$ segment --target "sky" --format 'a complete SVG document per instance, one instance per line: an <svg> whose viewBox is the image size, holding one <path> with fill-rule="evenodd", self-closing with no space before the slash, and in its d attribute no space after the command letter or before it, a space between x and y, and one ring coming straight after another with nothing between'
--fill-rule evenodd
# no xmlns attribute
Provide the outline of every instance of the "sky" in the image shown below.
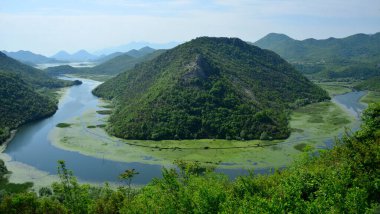
<svg viewBox="0 0 380 214"><path fill-rule="evenodd" d="M244 40L253 42L272 32L283 33L295 39L303 39L310 38L323 39L331 37L341 38L358 33L372 34L380 31L380 0L208 0L73 0L0 0L0 50L14 51L21 50L27 50L46 55L52 55L60 50L65 50L72 53L81 49L85 49L91 52L136 41L145 41L153 43L184 42L200 36L237 37Z"/></svg>

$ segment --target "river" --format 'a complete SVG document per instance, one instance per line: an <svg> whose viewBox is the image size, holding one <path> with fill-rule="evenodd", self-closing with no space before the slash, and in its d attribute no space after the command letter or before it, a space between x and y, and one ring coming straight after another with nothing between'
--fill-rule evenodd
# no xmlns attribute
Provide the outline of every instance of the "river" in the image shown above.
<svg viewBox="0 0 380 214"><path fill-rule="evenodd" d="M91 94L91 90L97 86L100 82L86 79L74 78L83 81L82 85L70 87L60 101L58 107L58 111L52 116L43 120L28 124L21 127L13 139L8 145L4 152L11 157L12 161L20 162L51 174L56 174L57 170L57 160L65 160L67 167L73 171L80 181L87 182L102 183L106 181L118 182L118 175L126 169L135 168L140 174L135 177L134 184L147 184L152 178L161 176L161 165L146 164L135 162L126 163L97 158L83 155L77 152L63 150L53 146L48 138L49 133L57 124L69 118L79 116L88 109L100 109L99 104L99 99ZM359 113L366 107L358 101L366 92L351 92L346 94L334 97L334 101L358 117ZM247 174L246 170L238 170L220 169L217 171L225 173L231 177L235 177L241 174ZM255 170L257 173L261 170Z"/></svg>

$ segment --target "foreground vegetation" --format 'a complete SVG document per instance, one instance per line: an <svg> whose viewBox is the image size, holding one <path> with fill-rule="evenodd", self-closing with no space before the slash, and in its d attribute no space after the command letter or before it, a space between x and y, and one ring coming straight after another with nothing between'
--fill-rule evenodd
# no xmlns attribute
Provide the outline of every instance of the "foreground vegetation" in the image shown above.
<svg viewBox="0 0 380 214"><path fill-rule="evenodd" d="M4 213L219 213L337 213L371 213L379 211L380 201L380 134L380 103L370 105L363 115L363 123L361 129L355 133L347 132L332 150L321 152L317 155L312 155L306 151L298 161L286 170L278 171L271 175L257 175L253 173L249 176L242 176L233 181L229 181L225 175L215 173L209 168L201 167L199 163L194 162L188 163L181 161L177 161L179 170L163 168L162 178L156 179L141 189L132 189L133 176L138 173L134 169L128 170L121 174L120 179L126 184L113 191L108 185L101 187L92 187L86 184L80 185L70 171L66 167L63 161L60 161L58 170L61 182L54 183L50 188L46 187L39 190L38 194L30 192L12 194L4 192L1 196L0 211Z"/></svg>

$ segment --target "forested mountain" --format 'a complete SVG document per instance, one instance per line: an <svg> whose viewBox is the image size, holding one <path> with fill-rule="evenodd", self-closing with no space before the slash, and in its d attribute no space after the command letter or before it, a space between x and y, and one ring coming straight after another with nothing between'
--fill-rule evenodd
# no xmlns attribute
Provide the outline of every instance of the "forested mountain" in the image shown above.
<svg viewBox="0 0 380 214"><path fill-rule="evenodd" d="M40 119L53 114L57 109L56 103L50 98L43 96L35 91L38 90L68 86L76 84L80 84L78 82L66 81L53 78L49 76L44 72L19 62L5 55L4 53L0 52L0 135L0 144L7 138L9 137L10 131L27 122Z"/></svg>
<svg viewBox="0 0 380 214"><path fill-rule="evenodd" d="M63 62L61 61L38 54L33 53L29 51L25 51L21 50L20 51L14 52L8 52L4 51L5 54L10 57L24 63L29 64L33 64L50 63L54 63Z"/></svg>
<svg viewBox="0 0 380 214"><path fill-rule="evenodd" d="M200 37L165 52L151 61L139 64L135 68L120 74L96 88L93 93L98 96L110 99L114 99L117 103L117 107L110 118L109 132L119 137L131 139L179 139L210 138L242 139L267 138L286 138L289 134L286 110L297 106L328 99L327 93L323 90L309 81L284 60L275 53L248 44L237 38L218 38Z"/></svg>
<svg viewBox="0 0 380 214"><path fill-rule="evenodd" d="M52 100L37 93L33 89L28 86L29 84L25 82L17 75L6 72L0 70L0 141L0 145L7 137L8 139L11 130L18 127L19 125L51 115L57 110L56 104Z"/></svg>
<svg viewBox="0 0 380 214"><path fill-rule="evenodd" d="M151 60L159 55L165 51L163 50L156 50L156 51L149 53L139 53L140 57L136 57L132 56L128 52L126 53L111 59L99 65L95 66L91 68L86 68L80 69L80 72L92 74L111 75L115 75L132 68L137 64L142 62Z"/></svg>
<svg viewBox="0 0 380 214"><path fill-rule="evenodd" d="M285 59L296 66L300 70L309 74L314 74L318 73L322 76L332 78L341 78L350 77L366 79L372 76L380 75L380 32L372 35L358 34L339 39L335 38L323 39L324 40L308 39L299 41L282 34L271 33L253 44L262 48L271 50L277 53Z"/></svg>
<svg viewBox="0 0 380 214"><path fill-rule="evenodd" d="M4 53L0 52L0 70L10 73L18 75L23 81L33 87L39 87L54 88L68 86L74 84L70 81L66 81L53 78L49 76L44 72L32 67L21 63L16 60L5 55Z"/></svg>
<svg viewBox="0 0 380 214"><path fill-rule="evenodd" d="M43 70L49 75L52 76L57 76L65 74L71 74L78 73L79 71L78 69L69 65L61 65L59 66L49 67Z"/></svg>

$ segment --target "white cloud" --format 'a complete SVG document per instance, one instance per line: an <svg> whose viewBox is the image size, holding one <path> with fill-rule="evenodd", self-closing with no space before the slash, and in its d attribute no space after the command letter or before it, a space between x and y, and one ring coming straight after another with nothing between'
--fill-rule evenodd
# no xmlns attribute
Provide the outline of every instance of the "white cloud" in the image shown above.
<svg viewBox="0 0 380 214"><path fill-rule="evenodd" d="M203 1L191 1L187 0L175 1L146 1L104 0L96 0L94 4L87 7L72 8L72 4L63 8L52 5L31 10L13 11L0 10L0 29L0 49L13 50L26 49L45 54L52 54L60 49L64 49L72 52L83 48L90 50L100 49L111 46L115 46L133 41L167 42L172 41L186 41L198 36L206 35L211 36L220 36L239 37L246 40L254 41L271 32L277 32L284 33L299 39L310 37L321 38L326 38L330 36L341 37L360 32L371 33L380 30L380 24L379 1L364 0L358 1L342 1L334 0L312 1L290 0L254 0L250 1L216 0L202 4ZM85 4L85 0L77 0L79 4Z"/></svg>

